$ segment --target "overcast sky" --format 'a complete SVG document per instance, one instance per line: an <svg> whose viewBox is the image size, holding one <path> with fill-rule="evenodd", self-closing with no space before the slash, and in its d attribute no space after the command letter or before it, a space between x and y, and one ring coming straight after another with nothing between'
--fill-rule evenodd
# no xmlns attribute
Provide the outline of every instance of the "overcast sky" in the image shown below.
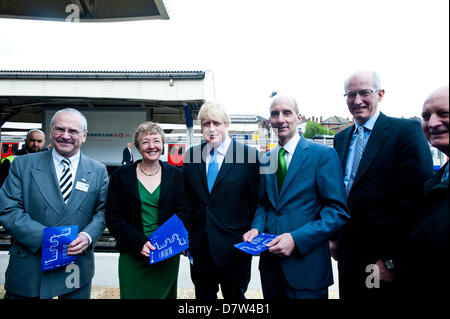
<svg viewBox="0 0 450 319"><path fill-rule="evenodd" d="M423 101L435 89L449 83L449 0L443 0L333 0L170 0L165 2L169 12L170 20L155 20L132 22L94 23L73 23L0 19L0 69L7 70L213 70L216 99L222 102L231 114L257 114L268 117L269 95L274 90L297 98L302 115L326 118L335 115L350 117L343 96L343 82L348 75L357 70L379 71L386 93L379 109L388 115L409 117L420 115Z"/></svg>

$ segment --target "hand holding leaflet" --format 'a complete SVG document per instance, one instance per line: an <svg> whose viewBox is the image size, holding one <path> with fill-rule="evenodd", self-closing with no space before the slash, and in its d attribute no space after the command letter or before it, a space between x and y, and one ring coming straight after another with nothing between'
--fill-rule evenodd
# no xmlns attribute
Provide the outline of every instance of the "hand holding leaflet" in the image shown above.
<svg viewBox="0 0 450 319"><path fill-rule="evenodd" d="M157 249L155 250L150 250L149 264L153 264L178 254L189 247L188 233L180 219L175 214L149 236L150 243Z"/></svg>
<svg viewBox="0 0 450 319"><path fill-rule="evenodd" d="M77 238L78 230L78 225L72 226L50 227L44 228L42 248L41 269L42 272L59 268L77 262L77 256L71 256L67 254L68 245Z"/></svg>
<svg viewBox="0 0 450 319"><path fill-rule="evenodd" d="M253 241L249 243L245 241L237 244L234 246L246 253L253 255L257 255L264 251L268 249L269 247L265 246L269 243L275 238L279 235L263 233L253 239Z"/></svg>

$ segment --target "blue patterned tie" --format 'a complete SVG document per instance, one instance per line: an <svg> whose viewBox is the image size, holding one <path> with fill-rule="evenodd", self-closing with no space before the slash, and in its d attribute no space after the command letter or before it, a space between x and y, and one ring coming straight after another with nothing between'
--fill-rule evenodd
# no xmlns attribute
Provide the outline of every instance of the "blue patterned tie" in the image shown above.
<svg viewBox="0 0 450 319"><path fill-rule="evenodd" d="M444 172L441 179L441 182L447 182L449 178L449 166L450 164L447 164L446 169L445 167Z"/></svg>
<svg viewBox="0 0 450 319"><path fill-rule="evenodd" d="M207 181L208 185L208 189L210 193L212 189L216 178L218 174L218 165L216 157L217 153L213 148L210 153L211 157L208 168Z"/></svg>
<svg viewBox="0 0 450 319"><path fill-rule="evenodd" d="M352 168L350 178L346 188L347 195L348 195L350 191L355 178L364 149L364 127L359 125L358 129L355 154L353 160Z"/></svg>

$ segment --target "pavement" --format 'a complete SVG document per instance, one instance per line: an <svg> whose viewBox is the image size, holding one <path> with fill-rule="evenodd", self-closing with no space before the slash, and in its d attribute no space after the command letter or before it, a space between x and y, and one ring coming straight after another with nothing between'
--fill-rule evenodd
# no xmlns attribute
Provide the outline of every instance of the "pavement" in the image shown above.
<svg viewBox="0 0 450 319"><path fill-rule="evenodd" d="M118 253L100 253L96 252L95 256L96 269L92 284L91 299L120 299L118 275ZM178 279L178 290L177 299L195 299L194 286L190 278L189 262L186 257L181 256L180 261L180 267ZM246 295L247 299L263 299L261 288L260 277L258 267L259 257L253 257L252 262L252 275ZM5 292L3 287L5 278L4 275L9 259L8 252L0 251L0 299L3 298ZM329 287L329 299L339 299L337 279L337 263L332 259L333 274L335 283ZM223 299L221 292L219 290L218 298Z"/></svg>

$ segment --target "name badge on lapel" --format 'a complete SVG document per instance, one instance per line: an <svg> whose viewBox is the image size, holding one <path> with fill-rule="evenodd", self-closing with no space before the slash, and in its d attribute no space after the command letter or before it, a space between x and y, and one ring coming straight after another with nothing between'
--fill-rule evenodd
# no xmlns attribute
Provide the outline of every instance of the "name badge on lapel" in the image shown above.
<svg viewBox="0 0 450 319"><path fill-rule="evenodd" d="M78 181L76 184L75 189L85 192L87 192L89 188L89 185L85 183Z"/></svg>

